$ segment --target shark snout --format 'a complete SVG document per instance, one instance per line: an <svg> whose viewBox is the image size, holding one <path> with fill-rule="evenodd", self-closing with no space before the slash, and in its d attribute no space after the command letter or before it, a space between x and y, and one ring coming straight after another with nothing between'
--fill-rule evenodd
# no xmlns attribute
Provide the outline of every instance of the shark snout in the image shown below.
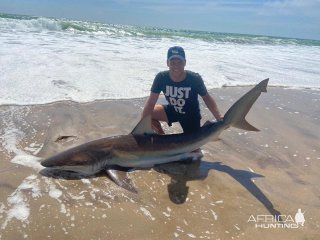
<svg viewBox="0 0 320 240"><path fill-rule="evenodd" d="M41 165L44 167L51 168L51 167L55 167L57 165L53 162L55 161L50 161L50 159L46 159L46 160L41 161Z"/></svg>
<svg viewBox="0 0 320 240"><path fill-rule="evenodd" d="M55 168L60 167L66 165L67 161L67 159L55 156L54 156L52 157L51 157L47 159L41 161L41 165L44 167L51 168Z"/></svg>

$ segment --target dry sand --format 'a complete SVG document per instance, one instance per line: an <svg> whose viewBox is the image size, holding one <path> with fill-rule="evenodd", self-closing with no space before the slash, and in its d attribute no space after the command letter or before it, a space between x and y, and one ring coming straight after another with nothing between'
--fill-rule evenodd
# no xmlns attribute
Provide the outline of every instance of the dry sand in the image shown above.
<svg viewBox="0 0 320 240"><path fill-rule="evenodd" d="M246 132L232 128L222 133L220 141L207 143L203 148L204 156L201 162L189 163L173 163L151 169L132 171L130 176L138 190L139 194L132 194L114 184L104 174L80 179L77 175L43 171L39 163L40 159L87 141L103 137L121 134L128 134L139 120L145 99L104 101L82 104L70 102L60 102L52 104L32 106L0 106L0 113L0 239L177 239L320 239L320 174L320 95L319 91L270 88L267 94L262 94L247 117L248 121L261 130L261 132ZM248 88L222 88L212 91L222 112L226 111ZM305 219L304 226L295 227L295 215L299 209L303 210ZM276 224L269 215L280 215L286 225ZM203 121L212 119L207 110L203 107ZM168 132L180 131L178 126Z"/></svg>

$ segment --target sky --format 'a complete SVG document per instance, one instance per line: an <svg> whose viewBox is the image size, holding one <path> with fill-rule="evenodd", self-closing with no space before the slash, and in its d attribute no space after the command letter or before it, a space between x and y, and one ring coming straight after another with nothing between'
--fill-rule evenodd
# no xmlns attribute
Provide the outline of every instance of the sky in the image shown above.
<svg viewBox="0 0 320 240"><path fill-rule="evenodd" d="M175 0L66 0L0 0L0 12L5 13L20 14L60 18L66 18L72 20L94 21L107 23L146 26L191 30L263 35L289 37L320 40L320 0Z"/></svg>

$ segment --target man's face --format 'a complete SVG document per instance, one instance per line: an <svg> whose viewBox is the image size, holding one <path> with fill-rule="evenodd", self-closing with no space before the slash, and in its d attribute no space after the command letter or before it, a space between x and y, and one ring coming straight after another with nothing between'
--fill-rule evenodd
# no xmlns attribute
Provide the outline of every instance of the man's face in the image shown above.
<svg viewBox="0 0 320 240"><path fill-rule="evenodd" d="M174 58L169 61L167 61L167 64L172 75L175 76L181 76L181 74L184 74L184 68L186 64L186 61L184 60L182 60L178 58Z"/></svg>

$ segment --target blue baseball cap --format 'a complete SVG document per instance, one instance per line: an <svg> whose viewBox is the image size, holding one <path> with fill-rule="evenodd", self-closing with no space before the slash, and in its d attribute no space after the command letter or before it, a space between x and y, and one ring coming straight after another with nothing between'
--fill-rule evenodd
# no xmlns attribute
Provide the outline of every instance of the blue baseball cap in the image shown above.
<svg viewBox="0 0 320 240"><path fill-rule="evenodd" d="M168 61L172 60L173 58L177 58L181 60L186 60L185 52L183 48L179 46L173 46L175 47L171 47L168 49L167 58Z"/></svg>

